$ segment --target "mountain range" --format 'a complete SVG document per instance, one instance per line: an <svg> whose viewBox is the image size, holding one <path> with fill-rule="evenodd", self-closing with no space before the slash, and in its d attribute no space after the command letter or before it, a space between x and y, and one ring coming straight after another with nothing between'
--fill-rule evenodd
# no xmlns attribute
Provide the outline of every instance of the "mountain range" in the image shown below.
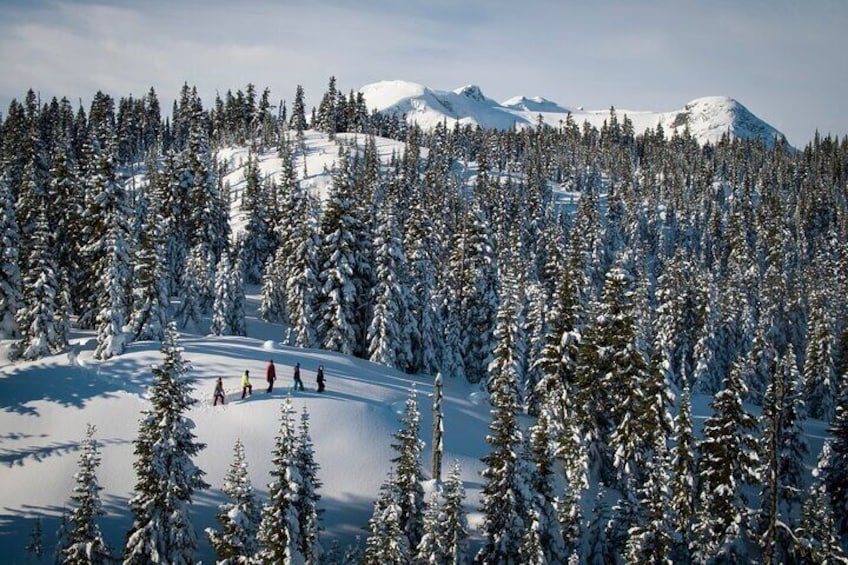
<svg viewBox="0 0 848 565"><path fill-rule="evenodd" d="M479 86L469 85L450 91L435 90L413 82L398 80L375 82L360 88L370 109L383 113L405 115L408 122L417 124L424 129L433 129L438 123L479 125L484 128L504 129L536 125L540 120L549 125L556 126L570 115L579 126L586 122L598 128L610 117L610 109L586 110L582 107L569 107L541 97L516 96L500 103L484 95ZM667 111L651 111L614 109L620 121L626 115L632 123L636 134L661 126L668 136L673 132L682 133L686 128L701 143L715 143L726 133L735 138L763 138L769 146L780 140L785 141L785 136L775 128L755 115L735 99L721 96L710 96L692 100L680 109Z"/></svg>

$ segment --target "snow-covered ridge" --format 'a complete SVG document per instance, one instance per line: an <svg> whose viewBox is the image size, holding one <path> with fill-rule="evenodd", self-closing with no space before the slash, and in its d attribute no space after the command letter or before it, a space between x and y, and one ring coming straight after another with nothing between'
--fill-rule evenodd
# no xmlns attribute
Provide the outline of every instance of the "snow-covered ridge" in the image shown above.
<svg viewBox="0 0 848 565"><path fill-rule="evenodd" d="M604 121L609 119L609 108L598 110L586 110L564 106L545 98L518 96L499 103L485 96L479 86L469 85L450 91L438 91L413 82L396 80L373 83L360 88L370 109L385 113L404 114L409 123L416 123L424 129L431 129L442 122L452 127L455 123L477 125L485 128L504 129L536 124L540 116L547 124L556 125L570 114L579 125L585 122L600 128ZM726 132L733 137L744 138L762 137L769 145L778 139L785 139L782 133L755 115L739 102L729 97L711 96L696 99L684 105L683 109L659 112L615 109L620 120L626 115L632 122L637 133L660 126L669 134L687 129L701 143L716 143Z"/></svg>

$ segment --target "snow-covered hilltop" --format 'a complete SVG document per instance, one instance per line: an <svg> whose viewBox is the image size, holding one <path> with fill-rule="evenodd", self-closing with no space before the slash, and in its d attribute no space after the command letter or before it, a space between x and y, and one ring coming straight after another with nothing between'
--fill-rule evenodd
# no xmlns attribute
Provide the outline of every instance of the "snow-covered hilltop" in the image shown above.
<svg viewBox="0 0 848 565"><path fill-rule="evenodd" d="M555 125L571 114L576 123L588 122L598 128L609 118L610 109L588 110L563 106L545 98L517 96L500 103L485 96L478 86L470 85L451 91L439 91L411 82L395 80L377 82L360 88L370 109L385 113L405 114L408 123L416 123L424 129L430 129L440 123L480 125L485 128L503 129L536 124L540 115L546 124ZM626 115L632 122L637 134L661 126L667 133L682 132L686 127L700 143L716 142L726 133L739 138L761 137L769 143L785 138L782 133L752 113L738 101L727 97L713 96L692 100L681 109L662 112L615 109L620 120Z"/></svg>

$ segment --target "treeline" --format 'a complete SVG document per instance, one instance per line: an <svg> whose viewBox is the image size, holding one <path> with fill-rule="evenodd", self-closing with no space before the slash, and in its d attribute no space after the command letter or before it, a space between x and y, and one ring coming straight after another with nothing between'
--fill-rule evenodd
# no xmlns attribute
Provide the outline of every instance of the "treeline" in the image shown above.
<svg viewBox="0 0 848 565"><path fill-rule="evenodd" d="M568 487L552 494L563 548L589 562L631 559L701 561L712 559L817 560L844 555L848 530L848 386L848 200L848 140L817 137L804 149L729 138L702 147L687 133L668 136L660 128L639 134L613 111L601 129L572 122L506 131L444 125L426 133L399 118L367 113L361 95L342 95L333 82L308 121L299 88L289 115L283 103L272 113L268 92L229 95L207 111L194 91L185 87L169 122L160 117L153 93L132 104L97 94L87 115L62 101L40 106L33 94L12 106L2 126L2 267L0 271L0 331L19 342L18 355L30 359L63 349L70 321L98 331L98 358L119 354L129 339L162 339L167 318L189 327L211 312L215 333L243 333L244 284L262 284L262 317L288 327L285 342L364 357L408 372L436 374L482 383L490 393L496 420L524 411L549 422L544 443L558 461L555 472ZM507 524L488 514L518 502L497 501L504 485L518 480L519 429L487 460L492 486L484 491L488 562L516 561L533 518L524 505ZM300 181L295 162L307 149L302 132L316 127L340 142L328 199L318 203ZM214 149L232 143L250 146L241 205L248 223L235 239L229 231L229 194ZM804 466L806 440L801 428L807 416L831 423L830 436L812 476ZM699 437L692 430L687 399L693 393L713 396L712 414ZM273 180L259 175L258 154L276 148L283 168ZM404 151L381 163L373 135L391 136L404 142ZM597 495L593 516L580 516L585 497ZM134 116L131 128L121 130L121 107ZM752 405L761 411L760 425L746 410ZM359 132L363 144L337 133Z"/></svg>

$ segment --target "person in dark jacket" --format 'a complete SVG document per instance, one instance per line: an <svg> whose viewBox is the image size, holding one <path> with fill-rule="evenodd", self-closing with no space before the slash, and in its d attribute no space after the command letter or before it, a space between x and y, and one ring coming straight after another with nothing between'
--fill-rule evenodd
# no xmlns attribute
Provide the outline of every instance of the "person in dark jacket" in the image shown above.
<svg viewBox="0 0 848 565"><path fill-rule="evenodd" d="M316 379L318 387L316 392L324 392L325 388L325 381L323 367L321 364L318 368L316 375Z"/></svg>
<svg viewBox="0 0 848 565"><path fill-rule="evenodd" d="M294 389L304 391L304 386L300 374L300 364L301 363L297 362L294 368Z"/></svg>
<svg viewBox="0 0 848 565"><path fill-rule="evenodd" d="M273 360L269 360L266 372L266 380L268 383L267 393L271 393L273 389L274 383L276 379L275 368Z"/></svg>
<svg viewBox="0 0 848 565"><path fill-rule="evenodd" d="M213 406L216 406L220 399L221 405L225 404L225 395L222 381L222 377L218 377L216 383L214 391L214 395Z"/></svg>

